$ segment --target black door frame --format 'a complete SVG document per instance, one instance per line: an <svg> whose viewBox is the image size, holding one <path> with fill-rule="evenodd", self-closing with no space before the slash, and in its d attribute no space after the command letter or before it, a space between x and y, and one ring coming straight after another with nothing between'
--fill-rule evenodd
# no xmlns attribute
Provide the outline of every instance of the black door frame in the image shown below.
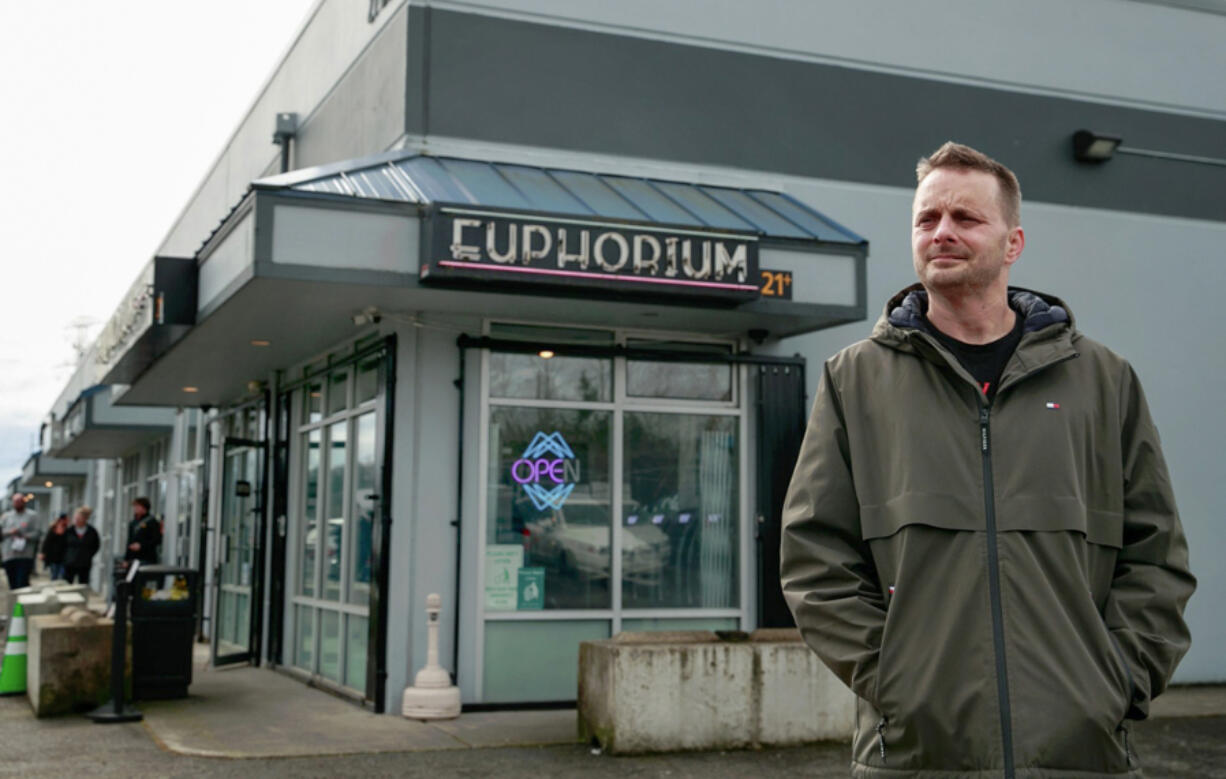
<svg viewBox="0 0 1226 779"><path fill-rule="evenodd" d="M221 534L222 523L220 517L216 527L218 543L218 559L214 565L212 611L210 623L211 664L215 667L248 662L258 666L260 659L263 589L263 541L265 530L265 489L268 473L268 455L266 443L258 440L227 436L223 436L220 445L222 484L223 493L219 511L225 511L224 483L227 453L231 446L252 448L261 457L257 468L261 482L253 492L256 497L256 505L249 510L256 516L253 538L248 644L247 650L226 655L218 655L220 597L222 583L220 579L223 552Z"/></svg>
<svg viewBox="0 0 1226 779"><path fill-rule="evenodd" d="M382 353L384 377L382 390L383 438L380 467L381 473L377 496L378 520L372 529L372 569L374 574L371 587L366 689L363 694L376 713L385 713L386 706L388 610L390 571L390 539L392 524L392 470L394 447L393 431L396 377L396 335L390 334L359 349L355 353L278 387L273 435L275 459L273 501L275 519L272 528L269 644L271 657L277 664L284 664L284 617L288 593L285 586L288 556L288 498L290 467L289 457L291 436L296 425L291 417L292 393L328 372L360 362Z"/></svg>

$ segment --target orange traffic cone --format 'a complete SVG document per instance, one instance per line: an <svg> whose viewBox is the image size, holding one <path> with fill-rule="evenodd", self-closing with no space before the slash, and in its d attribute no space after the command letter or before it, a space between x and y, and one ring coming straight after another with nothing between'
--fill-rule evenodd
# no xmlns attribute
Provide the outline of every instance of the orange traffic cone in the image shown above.
<svg viewBox="0 0 1226 779"><path fill-rule="evenodd" d="M3 658L3 663L0 667L0 695L11 695L26 693L27 661L27 642L24 607L18 602L14 607Z"/></svg>

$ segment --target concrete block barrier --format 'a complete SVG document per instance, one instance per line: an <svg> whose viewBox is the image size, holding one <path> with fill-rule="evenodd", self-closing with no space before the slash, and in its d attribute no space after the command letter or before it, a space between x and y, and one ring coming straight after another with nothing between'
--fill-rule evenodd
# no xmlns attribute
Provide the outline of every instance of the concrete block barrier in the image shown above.
<svg viewBox="0 0 1226 779"><path fill-rule="evenodd" d="M612 640L585 642L580 646L578 708L580 738L598 743L607 753L622 754L776 746L849 739L854 727L854 697L813 654L793 630L739 634L726 641L710 632L620 634Z"/></svg>
<svg viewBox="0 0 1226 779"><path fill-rule="evenodd" d="M27 681L27 696L36 716L41 717L90 710L110 700L111 654L113 622L78 607L68 607L58 614L46 614L29 618ZM128 670L131 662L129 641Z"/></svg>

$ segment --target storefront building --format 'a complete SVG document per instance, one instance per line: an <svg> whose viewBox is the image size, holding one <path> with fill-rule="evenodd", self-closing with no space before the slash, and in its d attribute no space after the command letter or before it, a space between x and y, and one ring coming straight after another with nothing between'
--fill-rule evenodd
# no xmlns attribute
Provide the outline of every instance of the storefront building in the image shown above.
<svg viewBox="0 0 1226 779"><path fill-rule="evenodd" d="M1108 37L1083 36L1078 48L1120 64L1108 90L1079 83L1071 61L1048 64L1049 45L1008 43L1032 67L1028 83L1006 74L998 57L973 57L939 73L926 50L850 10L800 11L786 3L747 4L704 15L689 4L587 8L546 1L372 4L369 14L323 1L119 310L95 351L109 409L143 409L141 428L107 436L108 450L66 449L106 460L99 482L121 510L130 489L164 489L165 559L202 566L208 590L202 631L213 641L215 663L261 662L385 712L398 710L401 691L425 660L424 596L443 595L441 659L454 672L466 705L516 705L574 700L578 642L632 630L740 629L789 624L777 585L778 510L822 361L866 333L887 296L911 282L908 231L912 161L950 137L981 147L1018 170L1027 199L1023 217L1030 245L1013 281L1064 296L1085 330L1123 352L1139 369L1161 428L1203 587L1226 575L1194 550L1217 538L1204 427L1224 424L1186 411L1209 390L1177 380L1184 331L1209 331L1225 218L1221 167L1132 156L1092 166L1072 158L1070 135L1082 126L1109 129L1141 144L1206 157L1226 157L1226 112L1185 81L1212 90L1211 66L1132 73ZM1189 39L1226 26L1226 16L1162 5L1095 0L1120 28ZM1226 625L1193 602L1194 649L1180 671L1182 681L1221 680L1226 666L1209 647ZM978 9L985 30L1043 22L1042 8L1012 20ZM1196 353L1213 377L1226 373L1221 356ZM1138 314L1179 305L1179 318Z"/></svg>

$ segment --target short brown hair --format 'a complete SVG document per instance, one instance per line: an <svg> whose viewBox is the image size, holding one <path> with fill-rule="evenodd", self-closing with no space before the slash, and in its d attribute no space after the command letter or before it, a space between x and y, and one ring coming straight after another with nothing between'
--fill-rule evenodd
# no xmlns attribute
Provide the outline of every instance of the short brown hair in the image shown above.
<svg viewBox="0 0 1226 779"><path fill-rule="evenodd" d="M1021 191L1017 177L1008 167L977 150L965 145L947 141L934 152L918 161L916 168L917 184L933 171L940 168L949 168L981 171L993 175L998 182L1002 212L1009 226L1014 227L1020 223Z"/></svg>

